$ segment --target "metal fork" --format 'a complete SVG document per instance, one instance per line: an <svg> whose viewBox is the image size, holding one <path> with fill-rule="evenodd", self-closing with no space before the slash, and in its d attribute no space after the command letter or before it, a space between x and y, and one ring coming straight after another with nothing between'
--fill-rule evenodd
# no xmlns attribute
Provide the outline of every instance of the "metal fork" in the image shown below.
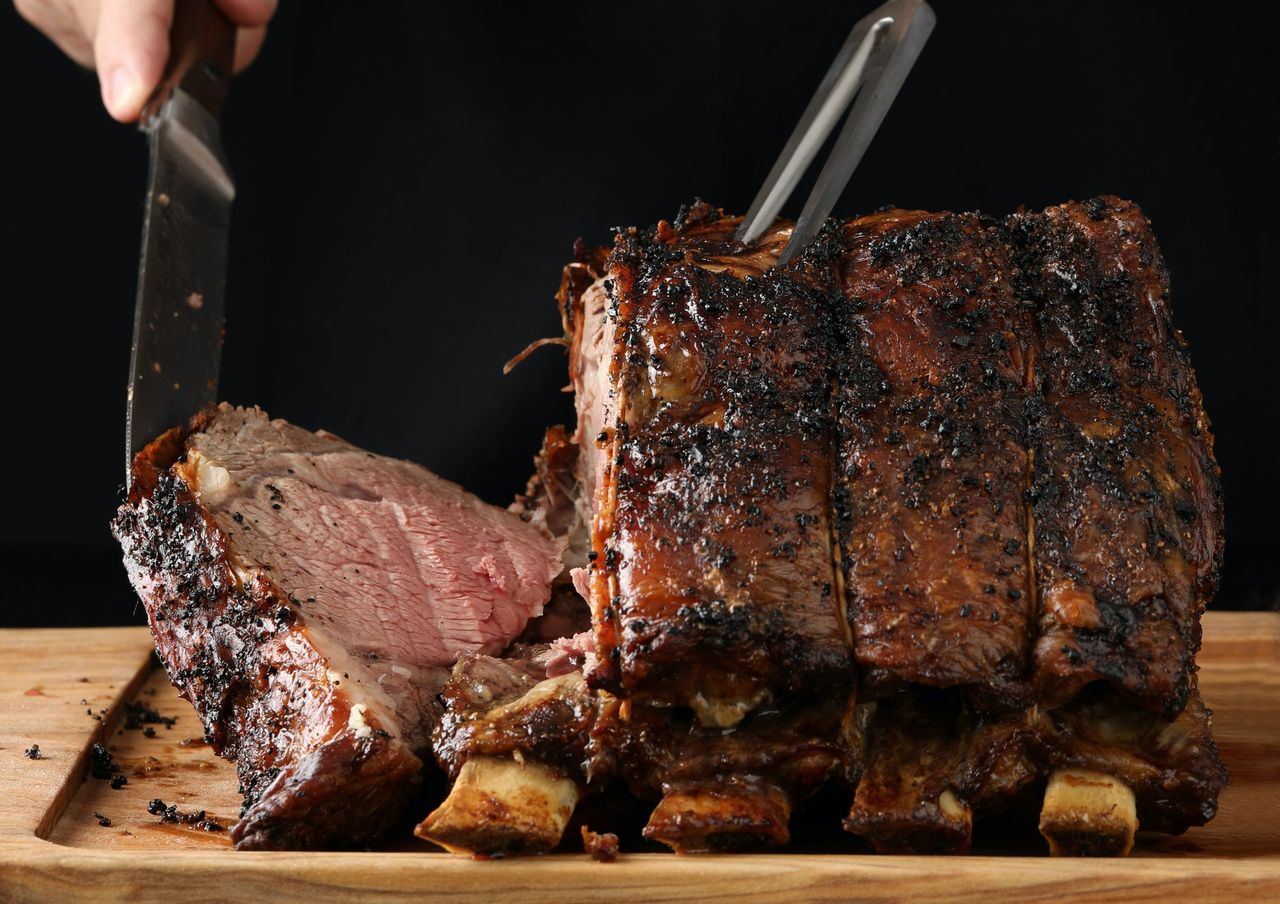
<svg viewBox="0 0 1280 904"><path fill-rule="evenodd" d="M846 186L935 25L936 15L925 0L890 0L854 25L734 236L745 244L756 240L774 220L845 110L852 104L852 110L808 198L787 245L777 263L784 264L815 236Z"/></svg>

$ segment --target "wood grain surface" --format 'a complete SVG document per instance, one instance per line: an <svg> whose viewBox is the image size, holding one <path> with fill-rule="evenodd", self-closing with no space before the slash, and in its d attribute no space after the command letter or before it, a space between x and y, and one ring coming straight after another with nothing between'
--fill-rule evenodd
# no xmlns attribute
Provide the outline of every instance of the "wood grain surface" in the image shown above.
<svg viewBox="0 0 1280 904"><path fill-rule="evenodd" d="M1233 779L1214 822L1180 837L1142 836L1127 860L1071 860L1025 856L926 857L796 853L678 857L670 854L625 854L615 864L599 864L578 853L483 863L435 852L428 843L405 840L389 850L345 853L272 853L231 851L226 833L162 821L147 808L156 798L227 827L240 809L234 770L201 743L199 721L152 664L150 638L145 629L0 630L0 902L127 900L133 902L490 900L510 895L524 904L568 899L609 901L926 900L984 901L997 893L1002 901L1048 899L1091 901L1152 900L1165 893L1188 901L1280 900L1280 614L1211 613L1205 617L1205 646L1199 658L1203 696L1215 712L1215 732ZM96 741L108 746L128 783L114 790L108 780L87 777L90 746ZM176 721L126 728L126 704L137 701ZM38 743L42 758L32 760L23 752Z"/></svg>

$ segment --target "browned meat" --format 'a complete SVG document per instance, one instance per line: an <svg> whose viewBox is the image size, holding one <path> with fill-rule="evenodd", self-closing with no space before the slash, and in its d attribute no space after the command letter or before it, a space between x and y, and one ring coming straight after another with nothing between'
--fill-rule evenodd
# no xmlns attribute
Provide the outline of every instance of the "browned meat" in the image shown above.
<svg viewBox="0 0 1280 904"><path fill-rule="evenodd" d="M731 732L699 725L695 718L648 706L634 706L625 725L613 725L621 768L631 788L646 798L661 799L643 832L646 837L664 842L680 852L750 849L785 843L789 838L788 822L792 808L832 779L841 777L846 749L843 732L844 700L834 696L823 705L764 707L751 713Z"/></svg>
<svg viewBox="0 0 1280 904"><path fill-rule="evenodd" d="M113 522L131 579L147 610L159 654L174 683L198 711L213 749L237 762L246 808L231 834L240 848L300 848L368 844L393 823L416 781L439 710L436 695L454 658L464 652L498 652L546 602L551 579L561 570L559 545L507 512L495 509L415 465L368 454L328 434L314 434L250 410L221 407L197 417L188 430L171 430L138 455L131 494Z"/></svg>
<svg viewBox="0 0 1280 904"><path fill-rule="evenodd" d="M840 410L841 439L857 454L848 482L845 559L850 612L863 687L875 694L892 682L970 686L969 703L1035 701L1041 714L1030 725L1040 775L1057 766L1081 766L1117 776L1136 792L1141 825L1174 832L1211 818L1224 777L1199 699L1191 696L1200 614L1214 591L1221 558L1221 500L1208 426L1180 336L1170 326L1167 277L1145 218L1128 202L1101 198L995 222L969 216L889 213L846 224L843 269L854 331L876 368L850 357L853 407ZM885 849L963 848L969 831L959 813L978 801L936 762L941 749L973 767L975 734L930 717L889 741L868 740L868 767L847 825ZM951 816L933 802L946 786L954 796ZM1164 715L1151 717L1116 698L1117 692ZM966 668L993 693L975 695ZM903 385L918 388L912 402L901 401ZM1115 689L1092 688L1080 691L1099 679ZM938 659L960 666L948 675Z"/></svg>
<svg viewBox="0 0 1280 904"><path fill-rule="evenodd" d="M830 537L831 458L826 313L821 295L797 276L761 276L782 246L777 239L749 258L736 253L731 226L703 204L674 228L664 223L650 234L631 229L620 237L601 288L608 296L610 337L601 350L609 378L600 419L591 591L599 654L588 676L592 684L658 704L691 706L704 724L729 727L775 692L806 689L820 682L836 694L852 675L847 630L837 597Z"/></svg>
<svg viewBox="0 0 1280 904"><path fill-rule="evenodd" d="M557 537L568 537L581 531L585 539L586 528L579 516L578 496L575 473L578 459L578 444L567 435L564 427L557 425L548 429L544 437L542 449L535 459L535 472L529 481L524 494L518 496L511 509L527 523L535 523L547 534Z"/></svg>
<svg viewBox="0 0 1280 904"><path fill-rule="evenodd" d="M589 541L588 516L580 502L579 444L568 436L562 425L547 429L540 454L535 458L535 473L528 483L525 494L518 496L511 508L523 520L556 538L565 547L562 556L565 568L552 583L551 596L540 617L530 620L519 640L527 644L548 643L591 631L591 613L584 597L576 585L584 576Z"/></svg>
<svg viewBox="0 0 1280 904"><path fill-rule="evenodd" d="M1102 199L1004 219L893 210L827 228L796 262L772 268L791 227L781 222L755 247L732 242L733 221L701 204L650 231L623 231L611 256L579 248L560 294L578 399L579 499L589 500L594 560L587 583L597 645L587 683L623 696L618 765L638 793L661 799L646 832L682 850L780 842L792 804L816 775L843 774L858 791L846 826L884 850L965 850L974 818L999 809L1022 787L1068 765L1112 774L1132 786L1148 825L1177 829L1207 818L1224 777L1191 687L1200 610L1214 591L1221 553L1221 503L1208 428L1180 338L1169 324L1166 278L1145 219L1125 201ZM835 737L843 748L841 765L787 774L788 752L823 750ZM1076 713L1094 698L1121 734L1089 736ZM1171 781L1160 797L1138 763L1138 749ZM830 726L830 706L851 713L842 730ZM755 736L772 719L795 730ZM856 706L842 689L857 678ZM1146 716L1128 700L1163 711Z"/></svg>
<svg viewBox="0 0 1280 904"><path fill-rule="evenodd" d="M838 378L839 480L838 500L849 616L864 691L876 697L909 684L965 688L988 705L1011 708L1028 703L1027 671L1034 599L1028 569L1028 525L1024 499L1027 470L1023 420L1029 316L1014 297L1007 250L978 216L894 211L850 222L844 229L839 266L845 302L838 313L847 336Z"/></svg>
<svg viewBox="0 0 1280 904"><path fill-rule="evenodd" d="M467 759L476 756L525 756L558 768L580 780L608 775L613 752L594 737L605 701L588 691L579 661L576 668L559 669L550 667L558 658L554 645L518 646L501 659L471 653L460 659L443 691L445 713L436 730L435 755L450 776L455 778Z"/></svg>
<svg viewBox="0 0 1280 904"><path fill-rule="evenodd" d="M1139 821L1143 829L1177 834L1211 820L1217 812L1217 798L1229 780L1212 735L1211 713L1204 706L1193 678L1186 707L1171 723L1160 713L1138 708L1101 685L1089 687L1070 704L1038 715L1035 726L1045 767L1078 767L1111 774L1123 781L1135 793Z"/></svg>
<svg viewBox="0 0 1280 904"><path fill-rule="evenodd" d="M1010 797L1037 778L1039 771L1031 756L1034 734L1025 715L994 719L975 711L954 693L920 689L875 703L859 705L856 715L855 747L866 761L845 828L871 841L877 851L897 853L967 852L971 842L973 819L1000 810Z"/></svg>
<svg viewBox="0 0 1280 904"><path fill-rule="evenodd" d="M501 659L469 653L458 662L444 691L445 713L436 731L435 753L454 784L447 798L417 827L416 834L450 850L490 856L549 851L559 843L581 794L599 787L612 775L615 748L608 727L617 722L616 701L608 695L590 693L582 674L583 650L566 638L553 644L516 645ZM578 642L589 648L590 635L583 635Z"/></svg>
<svg viewBox="0 0 1280 904"><path fill-rule="evenodd" d="M1168 277L1146 217L1130 202L1108 198L1010 217L1007 231L1017 259L1020 294L1035 305L1038 336L1031 398L1036 414L1031 448L1035 556L1040 607L1033 679L1046 703L1063 703L1090 681L1106 680L1140 703L1175 717L1186 704L1200 638L1199 617L1216 590L1223 545L1221 491L1209 427L1181 334L1171 326Z"/></svg>
<svg viewBox="0 0 1280 904"><path fill-rule="evenodd" d="M551 850L559 843L580 800L611 783L655 803L643 835L685 853L785 844L794 807L830 781L854 796L844 827L882 851L967 851L977 821L1008 806L1024 789L1048 788L1038 827L1055 853L1126 853L1140 827L1177 833L1211 818L1226 777L1194 678L1200 614L1215 590L1222 556L1222 503L1210 432L1182 338L1171 325L1167 275L1145 219L1131 203L1105 198L1007 217L894 210L827 227L795 261L775 266L792 226L781 221L749 248L732 239L737 222L700 203L650 230L622 230L611 253L578 244L558 296L566 336L536 344L566 344L579 422L548 430L533 481L509 512L494 511L420 469L227 407L155 443L139 461L137 486L115 525L171 675L202 713L214 744L239 761L250 810L235 831L242 847L360 843L376 835L414 780L428 740L454 786L416 833L451 850L494 855Z"/></svg>

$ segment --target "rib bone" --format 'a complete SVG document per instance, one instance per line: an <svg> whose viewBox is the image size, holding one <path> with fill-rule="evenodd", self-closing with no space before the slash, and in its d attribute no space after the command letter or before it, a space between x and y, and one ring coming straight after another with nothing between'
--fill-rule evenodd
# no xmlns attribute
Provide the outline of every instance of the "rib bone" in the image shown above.
<svg viewBox="0 0 1280 904"><path fill-rule="evenodd" d="M1045 794L1038 828L1048 843L1052 856L1125 856L1130 852L1138 825L1134 792L1115 777L1104 773L1078 769L1058 769L1051 774Z"/></svg>
<svg viewBox="0 0 1280 904"><path fill-rule="evenodd" d="M493 855L548 852L559 843L581 794L578 783L555 770L531 760L522 762L507 757L474 757L463 765L457 780L445 801L416 828L414 833L455 853Z"/></svg>

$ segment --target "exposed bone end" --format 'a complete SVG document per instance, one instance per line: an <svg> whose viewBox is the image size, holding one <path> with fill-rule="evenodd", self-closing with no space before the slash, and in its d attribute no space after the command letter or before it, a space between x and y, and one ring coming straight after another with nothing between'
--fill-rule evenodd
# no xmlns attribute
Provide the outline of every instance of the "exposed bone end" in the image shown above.
<svg viewBox="0 0 1280 904"><path fill-rule="evenodd" d="M845 830L869 840L878 853L965 853L970 849L972 833L972 811L968 804L948 789L942 791L934 802L901 794L883 795L865 781L859 787L850 813L844 822Z"/></svg>
<svg viewBox="0 0 1280 904"><path fill-rule="evenodd" d="M462 766L458 778L445 801L415 829L415 834L453 852L491 856L549 852L559 843L580 796L580 788L575 781L548 767L532 761L519 762L506 757L473 757Z"/></svg>
<svg viewBox="0 0 1280 904"><path fill-rule="evenodd" d="M735 777L724 781L683 785L668 791L653 812L643 832L644 837L666 844L678 853L722 852L760 849L786 843L790 838L788 825L791 809L791 800L786 792L774 785L759 780Z"/></svg>
<svg viewBox="0 0 1280 904"><path fill-rule="evenodd" d="M1046 790L1039 823L1039 831L1048 843L1051 856L1125 856L1131 851L1138 824L1134 794L1130 788L1113 776L1104 773L1079 769L1058 769L1051 774Z"/></svg>

